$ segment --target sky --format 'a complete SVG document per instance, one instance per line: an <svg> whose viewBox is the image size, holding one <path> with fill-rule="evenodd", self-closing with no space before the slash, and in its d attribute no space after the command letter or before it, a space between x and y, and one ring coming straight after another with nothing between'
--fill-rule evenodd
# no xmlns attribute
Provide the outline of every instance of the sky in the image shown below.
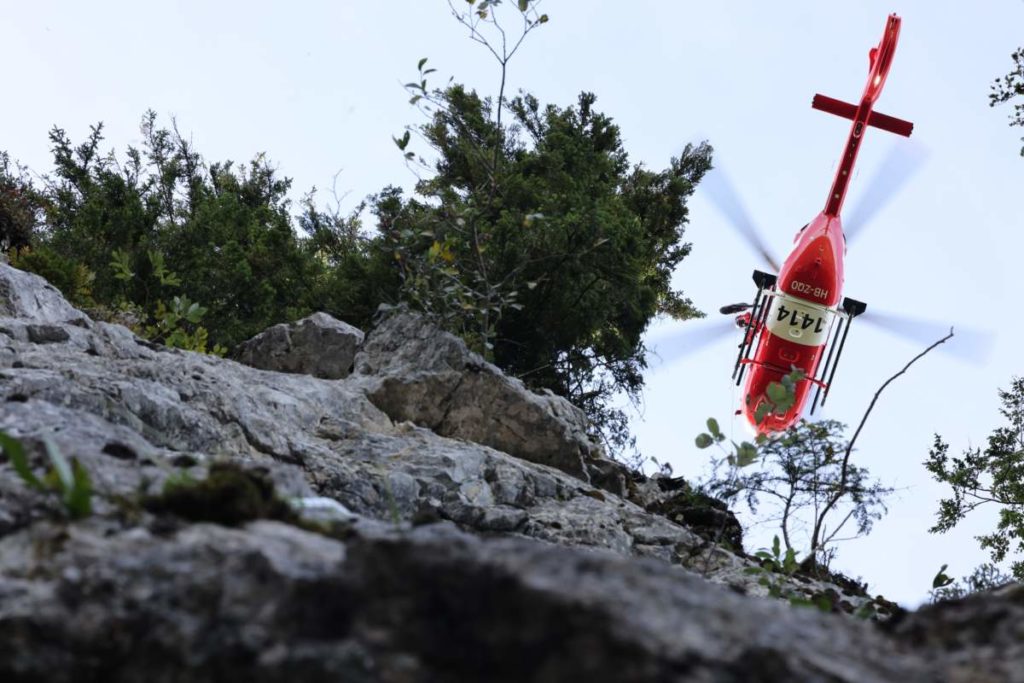
<svg viewBox="0 0 1024 683"><path fill-rule="evenodd" d="M1024 43L1024 1L992 0L970 4L943 0L778 3L541 0L551 21L529 36L509 66L507 93L527 88L543 102L567 106L584 90L597 94L597 107L618 122L630 160L658 170L688 143L707 139L715 148L715 166L729 176L773 251L783 257L796 231L822 209L850 124L809 107L815 92L855 102L864 88L868 49L877 43L890 11L904 17L900 42L878 110L916 123L911 141L872 128L861 151L844 214L848 216L887 154L916 154L926 159L921 169L849 246L844 293L880 310L991 333L993 342L987 358L973 364L936 352L922 359L883 393L857 444L856 462L899 491L869 537L842 543L834 567L868 582L871 590L910 607L923 601L941 564L959 578L987 559L972 537L991 528L992 513L977 513L945 536L928 534L943 490L922 467L935 433L944 435L954 453L983 441L999 422L997 390L1021 372L1017 348L1024 326L1018 314L1018 255L1024 251L1024 215L1016 201L1024 174L1019 128L1008 127L1009 109L988 107L989 84L1010 70L1012 51ZM208 161L247 160L263 151L293 183L295 200L315 186L323 203L338 198L344 210L391 183L411 188L415 180L391 139L422 120L402 88L426 56L437 86L452 78L485 94L496 95L500 76L497 65L451 16L445 0L311 0L301 3L180 0L158 3L37 0L5 4L0 36L7 58L0 148L40 174L51 169L47 132L57 125L81 141L95 122L104 122L108 149L140 144L139 121L148 108L177 123ZM642 405L631 421L641 451L693 479L707 472L709 454L693 444L712 415L737 439L747 438L742 424L730 419L740 395L729 379L738 338L689 352L686 333L704 322L657 321L646 340L666 361L652 358ZM711 318L722 304L751 300L757 257L698 187L685 237L694 247L673 281ZM849 338L825 416L856 425L880 385L925 346L857 325ZM748 548L769 545L775 530L749 518Z"/></svg>

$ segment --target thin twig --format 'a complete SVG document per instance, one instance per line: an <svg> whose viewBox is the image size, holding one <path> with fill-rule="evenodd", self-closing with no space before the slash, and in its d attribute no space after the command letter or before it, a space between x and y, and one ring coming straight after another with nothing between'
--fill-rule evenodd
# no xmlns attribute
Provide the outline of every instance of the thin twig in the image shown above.
<svg viewBox="0 0 1024 683"><path fill-rule="evenodd" d="M949 333L929 346L913 358L899 371L886 380L874 395L845 451L841 471L840 486L836 493L828 499L815 525L811 540L810 555L813 559L821 544L819 542L822 522L825 516L846 493L850 459L854 445L879 398L882 393L891 383L904 374L916 362L937 347L950 339L955 335L951 326Z"/></svg>

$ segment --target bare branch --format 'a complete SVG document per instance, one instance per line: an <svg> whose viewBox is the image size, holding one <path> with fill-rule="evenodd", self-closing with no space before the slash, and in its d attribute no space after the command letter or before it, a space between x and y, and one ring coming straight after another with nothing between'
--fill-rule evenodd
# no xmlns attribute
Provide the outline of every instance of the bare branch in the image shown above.
<svg viewBox="0 0 1024 683"><path fill-rule="evenodd" d="M842 466L839 489L827 500L816 523L811 539L810 555L812 559L823 543L819 541L821 534L821 525L825 516L847 492L847 485L849 473L849 461L855 444L867 420L883 391L896 379L906 373L913 364L940 345L951 339L955 335L952 327L949 333L932 344L914 357L899 371L886 380L874 395L845 451Z"/></svg>

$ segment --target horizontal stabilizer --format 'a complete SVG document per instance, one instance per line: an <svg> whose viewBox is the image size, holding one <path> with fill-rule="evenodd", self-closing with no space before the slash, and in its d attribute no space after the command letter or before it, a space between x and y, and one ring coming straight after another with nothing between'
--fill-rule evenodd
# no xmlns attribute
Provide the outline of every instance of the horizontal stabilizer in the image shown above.
<svg viewBox="0 0 1024 683"><path fill-rule="evenodd" d="M813 108L851 120L855 119L858 106L816 93L812 101ZM871 111L867 123L871 126L907 137L911 135L913 128L913 123L877 112Z"/></svg>

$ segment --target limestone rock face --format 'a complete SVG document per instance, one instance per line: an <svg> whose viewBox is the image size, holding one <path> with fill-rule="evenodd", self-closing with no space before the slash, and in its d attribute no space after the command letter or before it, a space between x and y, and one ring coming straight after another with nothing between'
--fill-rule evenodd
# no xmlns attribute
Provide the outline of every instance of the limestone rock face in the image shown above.
<svg viewBox="0 0 1024 683"><path fill-rule="evenodd" d="M548 392L536 393L527 389L519 380L505 376L499 369L468 350L462 340L439 329L425 318L400 307L382 310L377 324L356 359L356 371L370 400L394 420L414 422L441 435L486 445L521 459L548 465L590 481L590 472L600 472L599 460L607 462L600 446L589 434L584 414L569 402ZM621 493L625 484L611 476L612 488Z"/></svg>
<svg viewBox="0 0 1024 683"><path fill-rule="evenodd" d="M238 351L239 362L261 369L282 372L306 374L325 379L342 379L350 374L357 349L363 343L364 335L362 331L325 313L318 312L294 323L274 325L240 345Z"/></svg>
<svg viewBox="0 0 1024 683"><path fill-rule="evenodd" d="M30 489L0 456L0 681L377 681L403 683L410 681L1012 681L1024 668L1024 596L1018 587L901 617L882 627L841 614L825 614L766 599L746 557L714 544L689 528L690 510L666 482L629 478L588 439L582 416L553 396L532 394L419 317L400 309L387 313L366 340L354 375L340 381L256 369L232 361L158 346L78 312L41 279L0 264L0 429L20 439L37 473L47 467L46 443L79 462L93 480L93 515L73 522L56 494ZM190 510L151 504L228 466L292 503L296 513L221 516L218 525L204 506L246 502L245 477L233 479ZM831 590L856 608L858 599L819 581L785 579L784 590L808 596Z"/></svg>

